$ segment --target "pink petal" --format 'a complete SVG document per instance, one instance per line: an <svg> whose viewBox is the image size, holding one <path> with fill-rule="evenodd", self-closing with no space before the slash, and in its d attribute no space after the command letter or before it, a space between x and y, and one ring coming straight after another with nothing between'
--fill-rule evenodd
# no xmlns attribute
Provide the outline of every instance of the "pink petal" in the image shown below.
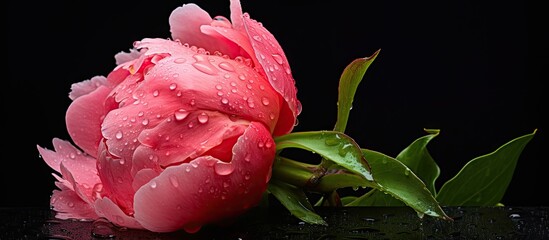
<svg viewBox="0 0 549 240"><path fill-rule="evenodd" d="M101 123L105 115L108 111L105 106L104 103L111 89L104 86L101 86L92 92L75 99L69 107L66 113L66 122L68 131L75 144L81 148L87 153L94 157L97 157L97 148L102 137L101 132Z"/></svg>
<svg viewBox="0 0 549 240"><path fill-rule="evenodd" d="M138 50L134 49L130 49L130 51L128 52L120 52L115 55L116 65L118 65L134 60L139 58L141 54L140 53Z"/></svg>
<svg viewBox="0 0 549 240"><path fill-rule="evenodd" d="M96 168L96 159L91 157L77 149L69 142L56 138L53 139L53 144L55 151L53 151L37 146L39 153L46 163L55 171L61 173L60 165L63 163L67 169L75 175L75 180L81 184L85 184L92 186L99 181Z"/></svg>
<svg viewBox="0 0 549 240"><path fill-rule="evenodd" d="M69 182L72 186L72 188L82 200L88 203L92 202L93 187L100 182L99 178L95 169L95 160L93 163L94 168L90 170L87 166L72 164L75 161L69 161L67 162L61 163L60 168L63 178ZM65 167L66 163L69 167Z"/></svg>
<svg viewBox="0 0 549 240"><path fill-rule="evenodd" d="M50 204L56 212L56 217L60 219L74 219L87 220L96 219L97 216L93 208L89 204L84 201L73 191L67 188L62 187L61 190L54 190L50 202Z"/></svg>
<svg viewBox="0 0 549 240"><path fill-rule="evenodd" d="M95 202L95 209L98 216L103 217L107 219L114 224L118 226L130 228L135 229L144 229L134 218L127 215L109 198L106 197L101 199L97 199Z"/></svg>
<svg viewBox="0 0 549 240"><path fill-rule="evenodd" d="M275 153L274 144L269 131L262 124L253 122L238 141L232 150L234 154L232 161L228 163L207 156L198 158L188 163L170 167L137 191L135 197L135 212L134 216L146 229L157 232L168 232L182 228L189 232L196 232L202 225L237 216L258 203L267 186Z"/></svg>
<svg viewBox="0 0 549 240"><path fill-rule="evenodd" d="M71 91L69 95L70 100L74 100L79 97L90 93L97 89L98 87L103 86L107 84L106 78L103 76L96 76L88 80L87 80L77 83L71 85Z"/></svg>
<svg viewBox="0 0 549 240"><path fill-rule="evenodd" d="M291 112L281 112L281 120L277 125L275 135L280 135L288 133L292 130L297 117L301 111L301 105L296 95L297 91L294 80L292 76L289 64L284 52L278 42L272 34L258 22L249 18L249 15L244 14L243 19L244 25L250 41L254 50L255 57L262 67L264 73L273 87L282 97Z"/></svg>
<svg viewBox="0 0 549 240"><path fill-rule="evenodd" d="M144 168L146 169L142 169L135 174L132 184L133 189L136 191L151 180L159 175L161 173L149 168Z"/></svg>
<svg viewBox="0 0 549 240"><path fill-rule="evenodd" d="M151 155L157 156L159 165L163 167L184 162L197 157L212 148L220 144L226 139L241 135L249 123L246 121L233 121L227 115L216 112L199 110L190 113L186 112L183 114L188 114L182 120L176 117L167 119L153 129L144 130L139 137L139 141L150 151L144 151L139 155L134 155L134 159L144 158L149 159ZM227 161L231 159L221 159Z"/></svg>
<svg viewBox="0 0 549 240"><path fill-rule="evenodd" d="M239 0L231 0L230 3L231 19L233 26L234 29L239 31L243 31L244 29L244 24L242 18L243 13L242 11L241 4Z"/></svg>
<svg viewBox="0 0 549 240"><path fill-rule="evenodd" d="M108 196L122 209L128 214L133 213L133 197L135 192L132 187L133 177L131 174L132 162L129 158L128 160L114 157L109 154L105 143L101 143L99 148L98 165L98 170L101 181L103 185L103 196Z"/></svg>
<svg viewBox="0 0 549 240"><path fill-rule="evenodd" d="M195 109L215 110L251 121L259 121L264 123L273 130L278 120L279 104L278 95L261 76L243 63L213 55L197 54L188 48L171 41L156 39L148 39L135 44L139 47L147 49L143 56L149 57L153 54L165 55L168 51L172 56L162 58L150 68L142 81L128 77L130 83L123 82L115 89L131 89L131 95L123 98L131 100L119 108L110 112L103 122L103 136L107 141L107 145L110 153L119 158L130 159L139 144L137 137L142 130L155 127L158 123L183 111L191 111ZM116 90L117 94L124 91Z"/></svg>
<svg viewBox="0 0 549 240"><path fill-rule="evenodd" d="M234 51L238 51L234 44L228 44L214 37L203 34L200 30L201 25L209 25L214 21L206 11L194 4L185 4L181 7L179 7L174 10L169 17L170 29L173 39L190 45L205 49L213 53L216 51L230 55L234 55Z"/></svg>

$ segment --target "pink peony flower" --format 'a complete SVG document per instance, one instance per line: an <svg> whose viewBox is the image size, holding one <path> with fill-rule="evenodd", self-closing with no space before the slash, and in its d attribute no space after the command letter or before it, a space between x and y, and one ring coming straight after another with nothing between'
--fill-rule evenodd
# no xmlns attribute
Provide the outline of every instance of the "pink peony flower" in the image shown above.
<svg viewBox="0 0 549 240"><path fill-rule="evenodd" d="M107 77L98 76L73 85L69 96L73 101L66 113L67 129L76 147L68 141L53 139L54 151L38 146L38 150L46 163L59 174L53 174L57 181L50 203L60 219L95 219L103 217L119 226L162 232L174 231L182 228L189 232L196 232L205 224L214 223L237 216L258 203L268 183L275 154L273 136L291 133L301 108L288 62L278 42L260 23L243 14L238 0L231 0L231 21L221 16L214 18L195 4L186 4L174 10L169 19L173 39L148 38L135 42L134 47L129 53L120 53L115 56L117 65Z"/></svg>

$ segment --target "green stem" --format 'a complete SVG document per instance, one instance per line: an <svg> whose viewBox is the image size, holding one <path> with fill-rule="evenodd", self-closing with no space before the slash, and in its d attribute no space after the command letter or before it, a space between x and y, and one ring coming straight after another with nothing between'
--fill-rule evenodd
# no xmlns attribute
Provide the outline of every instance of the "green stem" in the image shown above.
<svg viewBox="0 0 549 240"><path fill-rule="evenodd" d="M272 177L281 181L291 184L295 186L306 188L314 188L318 183L320 179L324 174L325 170L318 165L307 164L278 156L275 161L272 172Z"/></svg>

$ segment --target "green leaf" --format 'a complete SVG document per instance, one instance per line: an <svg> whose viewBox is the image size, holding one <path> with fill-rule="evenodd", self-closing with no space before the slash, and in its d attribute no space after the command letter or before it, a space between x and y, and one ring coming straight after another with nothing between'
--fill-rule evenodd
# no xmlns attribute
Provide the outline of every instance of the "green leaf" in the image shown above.
<svg viewBox="0 0 549 240"><path fill-rule="evenodd" d="M410 145L398 154L399 155L395 158L404 164L409 168L425 183L428 190L434 195L436 195L435 182L438 177L440 173L440 169L436 163L431 156L427 149L427 145L434 137L438 136L440 131L436 129L424 129L429 135L424 136L416 140Z"/></svg>
<svg viewBox="0 0 549 240"><path fill-rule="evenodd" d="M389 194L405 203L407 205L420 213L426 214L430 216L437 217L445 219L449 219L438 203L422 181L407 167L399 161L381 153L371 150L363 149L364 157L369 160L375 181L378 184L377 189ZM383 205L386 199L378 198L370 199L371 191L347 205L348 206L368 206L380 204Z"/></svg>
<svg viewBox="0 0 549 240"><path fill-rule="evenodd" d="M532 139L536 132L535 130L533 133L521 136L512 140L500 147L492 153L478 157L470 161L462 168L458 174L444 184L437 195L437 199L441 204L451 206L494 206L500 202L511 180L519 157L526 144Z"/></svg>
<svg viewBox="0 0 549 240"><path fill-rule="evenodd" d="M338 110L337 121L334 128L334 131L345 132L346 127L348 120L354 97L358 86L362 80L365 73L368 68L378 55L381 50L377 50L373 55L369 57L356 59L347 66L342 73L339 83Z"/></svg>
<svg viewBox="0 0 549 240"><path fill-rule="evenodd" d="M306 195L303 190L292 185L277 181L270 181L268 189L280 202L280 203L288 209L292 215L308 223L312 224L327 225L327 224L319 215L315 213Z"/></svg>
<svg viewBox="0 0 549 240"><path fill-rule="evenodd" d="M309 132L298 132L292 133L275 138L277 152L279 152L286 148L298 148L310 151L320 155L324 158L330 160L340 166L363 177L367 180L372 181L373 179L370 168L363 155L360 148L353 139L343 133L335 131L313 131Z"/></svg>
<svg viewBox="0 0 549 240"><path fill-rule="evenodd" d="M440 169L430 155L426 148L427 143L439 134L439 130L426 129L426 132L430 134L416 140L401 152L396 159L404 164L413 172L425 183L428 190L434 195L436 194L435 185L435 181L440 173ZM376 189L372 189L368 194L368 196L364 196L362 204L370 206L402 206L404 203L388 194Z"/></svg>

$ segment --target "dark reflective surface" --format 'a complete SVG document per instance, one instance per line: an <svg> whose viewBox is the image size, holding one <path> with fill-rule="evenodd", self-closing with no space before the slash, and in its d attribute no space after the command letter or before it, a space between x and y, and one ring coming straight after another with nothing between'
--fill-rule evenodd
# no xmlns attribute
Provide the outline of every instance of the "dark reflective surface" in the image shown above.
<svg viewBox="0 0 549 240"><path fill-rule="evenodd" d="M108 222L100 220L94 222L56 220L49 209L18 208L1 208L0 240L23 239L154 239L159 240L170 239L537 239L549 239L549 207L445 207L444 209L454 221L439 220L431 217L419 218L411 208L403 207L362 207L358 208L317 208L317 212L326 219L330 226L317 226L306 224L291 216L282 208L254 209L227 226L207 226L197 233L192 235L181 231L170 233L156 233L118 228Z"/></svg>

